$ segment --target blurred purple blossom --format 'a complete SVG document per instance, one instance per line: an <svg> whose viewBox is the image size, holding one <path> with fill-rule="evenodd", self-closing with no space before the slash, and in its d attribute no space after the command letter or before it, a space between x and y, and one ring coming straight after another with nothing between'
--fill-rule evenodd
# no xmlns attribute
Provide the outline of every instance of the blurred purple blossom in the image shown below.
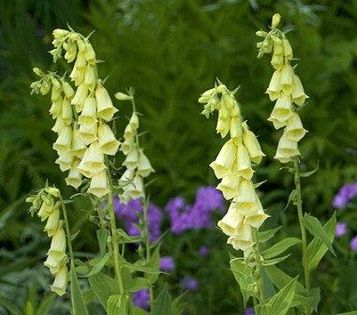
<svg viewBox="0 0 357 315"><path fill-rule="evenodd" d="M346 234L347 232L347 224L344 222L337 222L336 227L335 234L336 238L340 237Z"/></svg>
<svg viewBox="0 0 357 315"><path fill-rule="evenodd" d="M350 246L352 250L352 251L357 252L357 235L356 235L351 239L350 244Z"/></svg>
<svg viewBox="0 0 357 315"><path fill-rule="evenodd" d="M181 286L185 289L191 291L196 291L198 289L199 285L198 280L195 278L191 276L185 276L181 281Z"/></svg>
<svg viewBox="0 0 357 315"><path fill-rule="evenodd" d="M249 307L245 309L244 314L245 315L255 315L255 313L254 308L250 307Z"/></svg>
<svg viewBox="0 0 357 315"><path fill-rule="evenodd" d="M199 249L199 254L202 256L207 256L209 253L209 248L206 246L201 246Z"/></svg>
<svg viewBox="0 0 357 315"><path fill-rule="evenodd" d="M334 208L345 208L348 204L351 199L357 196L357 183L349 183L351 184L346 184L341 187L336 195L334 196L332 204Z"/></svg>
<svg viewBox="0 0 357 315"><path fill-rule="evenodd" d="M143 210L142 203L140 199L130 200L127 204L123 203L116 197L114 197L114 206L116 214L119 219L123 220L125 228L128 234L132 236L140 236L140 231L137 225L139 222L139 217ZM160 208L153 204L149 204L147 212L148 217L149 233L149 237L150 241L154 241L160 237L161 233L161 224L163 216Z"/></svg>
<svg viewBox="0 0 357 315"><path fill-rule="evenodd" d="M150 294L149 289L146 288L133 293L133 304L143 309L148 310L150 306L149 304L150 298Z"/></svg>
<svg viewBox="0 0 357 315"><path fill-rule="evenodd" d="M162 256L160 262L160 269L163 271L167 272L174 271L175 267L175 261L173 257L171 256Z"/></svg>
<svg viewBox="0 0 357 315"><path fill-rule="evenodd" d="M182 197L175 197L168 202L166 209L168 211L171 225L170 229L173 234L180 234L187 230L194 229L199 229L212 227L211 213L216 210L222 210L224 206L223 194L213 187L200 187L197 192L195 201L192 205L186 204Z"/></svg>

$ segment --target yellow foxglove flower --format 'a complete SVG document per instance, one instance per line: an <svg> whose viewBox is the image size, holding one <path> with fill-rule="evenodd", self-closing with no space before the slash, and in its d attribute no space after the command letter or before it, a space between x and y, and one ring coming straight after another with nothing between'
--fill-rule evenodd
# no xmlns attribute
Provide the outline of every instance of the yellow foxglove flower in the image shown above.
<svg viewBox="0 0 357 315"><path fill-rule="evenodd" d="M88 192L94 195L99 198L100 198L109 193L110 191L107 175L106 171L105 170L94 175L91 180L90 186L88 190Z"/></svg>
<svg viewBox="0 0 357 315"><path fill-rule="evenodd" d="M84 81L85 85L87 86L90 91L92 91L95 89L97 81L97 77L95 67L92 65L88 65L86 69Z"/></svg>
<svg viewBox="0 0 357 315"><path fill-rule="evenodd" d="M266 91L267 95L268 94L271 101L275 101L280 95L281 88L280 84L281 72L280 70L276 70L273 74L273 75L269 84L269 86Z"/></svg>
<svg viewBox="0 0 357 315"><path fill-rule="evenodd" d="M59 81L53 77L52 76L52 81L51 79L52 85L51 96L51 100L54 104L56 101L60 101L62 98L62 87Z"/></svg>
<svg viewBox="0 0 357 315"><path fill-rule="evenodd" d="M100 147L103 153L109 155L115 155L118 150L119 146L119 142L115 137L111 129L107 124L104 123L99 125L98 130L98 138Z"/></svg>
<svg viewBox="0 0 357 315"><path fill-rule="evenodd" d="M105 120L106 121L110 121L113 117L114 114L118 111L113 105L110 97L106 89L99 83L96 88L95 95L97 103L97 116Z"/></svg>
<svg viewBox="0 0 357 315"><path fill-rule="evenodd" d="M82 140L82 136L79 131L79 130L75 128L72 132L72 144L71 151L73 155L74 156L80 159L82 158L87 148L85 143Z"/></svg>
<svg viewBox="0 0 357 315"><path fill-rule="evenodd" d="M66 262L67 256L65 252L57 252L53 251L49 253L45 262L44 261L44 266L50 269L51 274L57 274L60 269Z"/></svg>
<svg viewBox="0 0 357 315"><path fill-rule="evenodd" d="M82 175L77 168L79 164L79 160L75 160L70 170L69 171L68 175L65 180L67 185L71 186L76 189L82 184Z"/></svg>
<svg viewBox="0 0 357 315"><path fill-rule="evenodd" d="M287 122L288 121L279 122L281 121L279 121L275 118L271 116L267 119L267 120L273 123L273 125L275 129L279 129L286 126Z"/></svg>
<svg viewBox="0 0 357 315"><path fill-rule="evenodd" d="M65 127L63 126L69 125L60 117L58 118L57 118L54 125L51 130L56 133L59 133L62 129L63 128Z"/></svg>
<svg viewBox="0 0 357 315"><path fill-rule="evenodd" d="M235 175L226 175L228 176L224 176L221 182L216 188L222 192L225 199L229 200L235 197L237 194L240 179L239 176Z"/></svg>
<svg viewBox="0 0 357 315"><path fill-rule="evenodd" d="M144 197L144 190L143 179L139 176L135 176L133 180L133 182L129 183L124 189L124 198L127 198L127 200L140 198L143 197Z"/></svg>
<svg viewBox="0 0 357 315"><path fill-rule="evenodd" d="M301 120L298 114L295 112L287 121L286 133L286 137L290 140L297 142L302 139L307 132L303 127Z"/></svg>
<svg viewBox="0 0 357 315"><path fill-rule="evenodd" d="M277 13L273 15L272 20L272 28L276 28L279 24L281 20L281 18L280 14Z"/></svg>
<svg viewBox="0 0 357 315"><path fill-rule="evenodd" d="M284 64L281 70L281 74L280 83L282 91L286 94L290 94L292 91L293 85L294 71L290 64Z"/></svg>
<svg viewBox="0 0 357 315"><path fill-rule="evenodd" d="M244 122L243 125L243 142L249 154L250 158L254 163L259 164L265 155L262 151L259 143L256 137L252 131L250 131L248 126L246 122Z"/></svg>
<svg viewBox="0 0 357 315"><path fill-rule="evenodd" d="M139 120L137 114L134 112L131 117L129 121L129 125L136 131L139 127Z"/></svg>
<svg viewBox="0 0 357 315"><path fill-rule="evenodd" d="M79 171L85 176L91 179L94 175L99 173L106 169L106 167L104 163L104 155L100 148L100 146L98 142L93 142L89 147L83 157L78 167Z"/></svg>
<svg viewBox="0 0 357 315"><path fill-rule="evenodd" d="M277 100L270 117L271 119L279 122L282 123L288 120L293 114L291 99L290 95L282 94L281 94Z"/></svg>
<svg viewBox="0 0 357 315"><path fill-rule="evenodd" d="M86 38L84 41L84 55L88 63L94 64L96 61L96 56L93 48L88 39Z"/></svg>
<svg viewBox="0 0 357 315"><path fill-rule="evenodd" d="M54 208L52 212L50 213L45 226L44 229L45 233L46 231L49 237L50 237L54 235L58 228L60 212L58 208Z"/></svg>
<svg viewBox="0 0 357 315"><path fill-rule="evenodd" d="M61 109L62 107L61 116L61 117L68 125L72 123L73 118L73 114L72 107L68 98L64 97L63 99Z"/></svg>
<svg viewBox="0 0 357 315"><path fill-rule="evenodd" d="M77 59L72 71L69 76L76 86L84 85L85 71L86 68L84 67L80 67L78 66L80 58L77 58ZM80 54L78 54L78 57L82 55Z"/></svg>
<svg viewBox="0 0 357 315"><path fill-rule="evenodd" d="M126 94L121 92L117 92L114 96L115 96L115 98L122 101L131 100L132 98L132 97Z"/></svg>
<svg viewBox="0 0 357 315"><path fill-rule="evenodd" d="M49 202L42 202L42 204L37 214L40 217L41 221L41 222L45 221L54 210L55 208L55 206L52 201L47 201Z"/></svg>
<svg viewBox="0 0 357 315"><path fill-rule="evenodd" d="M243 179L240 182L238 189L238 192L236 200L237 205L245 214L258 209L260 205L259 204L258 197L257 197L253 183L249 180Z"/></svg>
<svg viewBox="0 0 357 315"><path fill-rule="evenodd" d="M134 169L138 166L139 160L139 154L138 152L134 147L128 154L123 164L124 165L129 169Z"/></svg>
<svg viewBox="0 0 357 315"><path fill-rule="evenodd" d="M69 151L67 152L61 152L55 162L55 163L59 165L61 171L64 172L70 170L71 166L73 162L73 158L74 158L71 152Z"/></svg>
<svg viewBox="0 0 357 315"><path fill-rule="evenodd" d="M59 154L64 153L70 151L71 147L72 139L72 128L69 126L64 126L60 132L56 141L53 145L53 147Z"/></svg>
<svg viewBox="0 0 357 315"><path fill-rule="evenodd" d="M62 296L66 293L66 291L68 283L68 269L66 265L63 265L56 274L55 277L55 279L51 287L51 291L55 292L57 295Z"/></svg>
<svg viewBox="0 0 357 315"><path fill-rule="evenodd" d="M286 38L283 38L282 40L283 50L284 56L290 60L293 58L293 51L291 46L289 42Z"/></svg>
<svg viewBox="0 0 357 315"><path fill-rule="evenodd" d="M124 131L124 137L125 141L127 139L134 139L135 135L136 135L136 131L137 129L135 128L129 123L126 127Z"/></svg>
<svg viewBox="0 0 357 315"><path fill-rule="evenodd" d="M61 40L66 36L70 33L69 32L68 30L60 29L55 29L52 33L55 39L61 39Z"/></svg>
<svg viewBox="0 0 357 315"><path fill-rule="evenodd" d="M289 140L287 136L286 130L285 130L281 138L280 138L276 154L274 158L278 160L282 163L286 163L290 161L294 158L300 155L296 141Z"/></svg>
<svg viewBox="0 0 357 315"><path fill-rule="evenodd" d="M248 152L246 148L241 141L238 143L237 152L237 160L236 158L237 163L237 167L236 169L239 175L243 177L244 179L249 180L252 178L254 172L251 167L250 158Z"/></svg>
<svg viewBox="0 0 357 315"><path fill-rule="evenodd" d="M73 98L71 101L71 104L75 106L76 112L79 113L82 111L84 104L85 101L88 95L88 89L84 84L80 84L82 85L79 85Z"/></svg>
<svg viewBox="0 0 357 315"><path fill-rule="evenodd" d="M71 99L74 95L74 91L70 84L67 82L63 80L62 83L62 88L64 93L66 97L66 98Z"/></svg>
<svg viewBox="0 0 357 315"><path fill-rule="evenodd" d="M70 40L68 40L67 43L67 47L66 52L64 56L68 63L73 62L76 57L77 51L77 47L76 43Z"/></svg>
<svg viewBox="0 0 357 315"><path fill-rule="evenodd" d="M224 144L221 150L214 161L210 164L210 166L213 170L217 178L220 179L227 175L229 175L236 157L237 147L237 146L232 139L230 140Z"/></svg>
<svg viewBox="0 0 357 315"><path fill-rule="evenodd" d="M120 186L125 186L132 182L134 178L135 172L135 170L133 169L126 169L122 176L121 177L118 182Z"/></svg>
<svg viewBox="0 0 357 315"><path fill-rule="evenodd" d="M256 213L250 214L251 215L245 217L244 222L244 224L250 225L250 226L258 229L264 222L269 216L270 215L265 214L263 210L259 209Z"/></svg>
<svg viewBox="0 0 357 315"><path fill-rule="evenodd" d="M141 148L139 151L138 165L137 174L142 177L146 177L150 175L154 171L149 160L143 152L143 151Z"/></svg>
<svg viewBox="0 0 357 315"><path fill-rule="evenodd" d="M239 211L235 203L231 203L231 204L226 214L217 224L227 236L233 236L238 234L239 228L243 221L244 217Z"/></svg>
<svg viewBox="0 0 357 315"><path fill-rule="evenodd" d="M60 225L62 223L59 223L59 225L52 238L50 247L49 251L49 255L52 252L65 252L66 248L66 238L65 233L63 229Z"/></svg>
<svg viewBox="0 0 357 315"><path fill-rule="evenodd" d="M245 252L252 248L254 244L255 243L251 240L253 239L247 239L249 240L242 239L238 236L230 236L227 241L227 245L228 244L232 245L235 250L241 250L244 252ZM250 227L248 226L243 225L245 229L247 229Z"/></svg>
<svg viewBox="0 0 357 315"><path fill-rule="evenodd" d="M134 137L130 137L130 138L125 139L125 141L120 144L120 150L126 155L132 150L134 145L135 141Z"/></svg>
<svg viewBox="0 0 357 315"><path fill-rule="evenodd" d="M237 137L241 137L242 133L242 130L241 126L242 124L240 116L235 116L231 118L230 123L230 136L233 138Z"/></svg>
<svg viewBox="0 0 357 315"><path fill-rule="evenodd" d="M97 111L96 106L96 99L91 95L89 95L85 100L83 108L81 114L78 119L78 122L89 127L97 123L97 119L96 114Z"/></svg>
<svg viewBox="0 0 357 315"><path fill-rule="evenodd" d="M308 96L305 94L304 89L301 82L299 77L296 75L294 75L293 80L292 99L293 102L299 106L302 106Z"/></svg>
<svg viewBox="0 0 357 315"><path fill-rule="evenodd" d="M81 123L79 130L80 137L83 143L84 143L87 145L88 145L96 141L97 139L97 124L88 125L82 124Z"/></svg>

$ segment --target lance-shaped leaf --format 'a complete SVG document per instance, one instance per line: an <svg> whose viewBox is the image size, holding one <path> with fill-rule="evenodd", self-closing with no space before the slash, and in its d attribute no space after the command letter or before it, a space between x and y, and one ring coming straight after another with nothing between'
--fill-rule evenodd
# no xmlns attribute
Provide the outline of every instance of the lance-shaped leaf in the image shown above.
<svg viewBox="0 0 357 315"><path fill-rule="evenodd" d="M153 302L152 309L150 313L152 315L173 315L172 304L172 299L168 291L166 283L165 284L163 288L156 299Z"/></svg>
<svg viewBox="0 0 357 315"><path fill-rule="evenodd" d="M263 257L267 259L275 257L286 251L289 248L301 242L300 239L292 237L284 239L283 240L275 244L262 252Z"/></svg>
<svg viewBox="0 0 357 315"><path fill-rule="evenodd" d="M265 266L269 266L277 264L283 261L288 258L291 254L288 254L288 255L280 257L270 259L266 260L263 261L262 265Z"/></svg>
<svg viewBox="0 0 357 315"><path fill-rule="evenodd" d="M70 275L71 283L71 298L73 313L73 315L88 315L88 313L79 285L73 261L71 261Z"/></svg>
<svg viewBox="0 0 357 315"><path fill-rule="evenodd" d="M336 256L335 252L332 246L332 240L331 240L329 235L325 230L318 219L317 218L306 213L305 212L304 220L304 224L307 229L311 234L319 239L329 250L334 256Z"/></svg>
<svg viewBox="0 0 357 315"><path fill-rule="evenodd" d="M273 310L273 315L285 315L288 311L292 304L295 294L296 285L297 277L293 279L284 287L270 299L268 305L270 305L272 311Z"/></svg>
<svg viewBox="0 0 357 315"><path fill-rule="evenodd" d="M127 313L126 307L127 305L127 297L122 295L112 295L108 298L107 303L107 315L126 315Z"/></svg>
<svg viewBox="0 0 357 315"><path fill-rule="evenodd" d="M264 231L258 232L258 238L260 243L266 242L272 238L273 238L276 233L282 228L280 225L279 227L271 229Z"/></svg>

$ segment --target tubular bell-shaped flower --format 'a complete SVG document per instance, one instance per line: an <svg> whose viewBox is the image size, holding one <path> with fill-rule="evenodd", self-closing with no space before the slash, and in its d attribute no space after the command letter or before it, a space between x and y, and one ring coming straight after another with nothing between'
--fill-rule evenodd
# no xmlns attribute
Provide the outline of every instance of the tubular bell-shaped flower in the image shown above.
<svg viewBox="0 0 357 315"><path fill-rule="evenodd" d="M103 81L98 78L97 69L97 62L95 52L88 39L80 34L73 31L57 29L53 32L54 38L53 42L54 48L51 52L55 63L57 59L63 58L69 63L73 63L73 68L69 76L74 83L75 89L67 82L54 73L45 74L35 67L34 71L41 79L31 84L34 93L46 94L51 91L51 97L52 105L49 111L56 122L52 129L59 136L53 146L59 156L56 162L62 171L69 171L65 182L77 190L82 183L82 175L91 180L89 192L100 198L110 192L105 163L106 155L115 155L119 148L119 142L108 124L118 110L114 107L108 92L103 85Z"/></svg>
<svg viewBox="0 0 357 315"><path fill-rule="evenodd" d="M303 126L297 111L298 107L302 106L308 97L305 93L301 82L299 78L295 73L295 68L290 64L293 60L293 51L285 33L277 28L280 22L280 14L274 14L271 29L269 33L262 31L256 32L257 36L262 37L263 41L259 42L257 45L259 51L258 58L262 57L265 54L272 54L272 58L271 63L275 71L274 72L266 92L268 94L271 101L276 101L274 108L268 120L272 122L276 130L284 127L284 131L279 143L275 157L282 163L288 163L300 155L298 148L298 142L303 138L307 131Z"/></svg>
<svg viewBox="0 0 357 315"><path fill-rule="evenodd" d="M59 200L60 193L58 189L54 187L49 187L45 186L37 195L27 198L26 201L32 204L30 211L32 215L36 213L39 218L43 221L47 220L44 229L48 236L52 238L50 248L48 251L48 255L44 265L49 268L50 272L54 275L55 279L51 289L52 291L61 296L65 294L68 282L67 277L68 271L67 267L66 240L66 235L64 229L62 228L63 222L60 215L60 209L62 206L60 198Z"/></svg>
<svg viewBox="0 0 357 315"><path fill-rule="evenodd" d="M252 228L259 228L268 216L264 212L256 192L252 179L253 174L252 163L260 164L264 154L255 135L249 129L247 122L243 122L240 112L239 105L234 96L237 90L233 91L228 90L226 86L219 82L215 87L203 93L199 99L199 103L205 103L203 113L207 118L213 111L218 110L217 133L220 133L223 139L229 132L230 138L223 146L216 158L210 165L214 172L217 178L221 180L216 189L221 190L225 199L232 201L227 213L218 223L223 233L229 236L227 243L232 245L235 249L244 251L245 253L250 252L254 244L252 230Z"/></svg>

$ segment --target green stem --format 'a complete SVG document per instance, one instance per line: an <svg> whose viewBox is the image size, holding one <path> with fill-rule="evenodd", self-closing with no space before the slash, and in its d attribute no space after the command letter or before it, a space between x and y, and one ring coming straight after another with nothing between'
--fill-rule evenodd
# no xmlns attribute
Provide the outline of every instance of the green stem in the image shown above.
<svg viewBox="0 0 357 315"><path fill-rule="evenodd" d="M307 247L307 240L306 231L304 223L304 216L302 206L301 187L299 167L299 163L297 159L294 159L294 178L296 194L295 204L297 208L302 241L302 261L304 269L305 285L308 292L310 291L310 275L308 265L309 260L308 256Z"/></svg>
<svg viewBox="0 0 357 315"><path fill-rule="evenodd" d="M109 215L110 219L111 233L111 238L113 254L114 266L116 276L119 286L120 294L124 294L124 286L122 277L121 272L121 263L119 260L120 256L119 251L119 247L117 231L116 224L115 216L113 206L113 197L111 189L108 195Z"/></svg>
<svg viewBox="0 0 357 315"><path fill-rule="evenodd" d="M255 242L254 249L255 258L257 270L257 283L259 291L259 294L261 303L263 303L265 299L264 287L262 269L261 260L261 256L259 243L258 232L256 228L252 228L253 234L253 241Z"/></svg>

